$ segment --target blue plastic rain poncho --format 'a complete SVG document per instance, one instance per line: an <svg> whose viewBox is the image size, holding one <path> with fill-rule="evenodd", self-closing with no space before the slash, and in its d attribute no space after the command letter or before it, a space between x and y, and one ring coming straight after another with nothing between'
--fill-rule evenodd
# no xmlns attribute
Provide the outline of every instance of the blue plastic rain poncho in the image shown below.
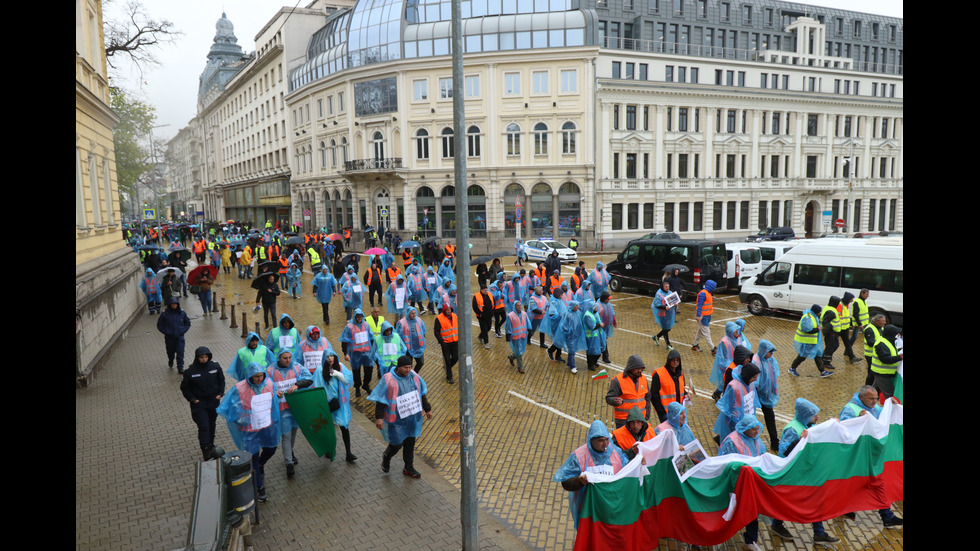
<svg viewBox="0 0 980 551"><path fill-rule="evenodd" d="M399 320L395 325L395 331L407 348L408 354L415 358L419 358L423 357L426 343L425 338L427 330L424 321L418 316L418 312L414 307L410 307L405 317Z"/></svg>
<svg viewBox="0 0 980 551"><path fill-rule="evenodd" d="M596 267L590 274L587 280L590 281L590 287L594 297L600 297L602 293L607 291L609 282L611 278L609 273L605 269L603 262L597 262Z"/></svg>
<svg viewBox="0 0 980 551"><path fill-rule="evenodd" d="M536 289L527 302L527 310L531 323L529 334L540 331L547 332L542 327L546 318L549 307L548 297L542 294L538 294Z"/></svg>
<svg viewBox="0 0 980 551"><path fill-rule="evenodd" d="M659 435L664 430L668 428L672 429L679 445L683 446L696 439L688 423L686 407L678 402L671 402L667 408L667 420L655 427L655 433ZM682 413L684 418L681 422Z"/></svg>
<svg viewBox="0 0 980 551"><path fill-rule="evenodd" d="M786 425L780 438L779 451L779 457L786 457L792 450L801 438L802 432L813 424L817 415L820 410L815 404L803 398L797 398L795 405L795 415L793 421Z"/></svg>
<svg viewBox="0 0 980 551"><path fill-rule="evenodd" d="M438 271L438 275L444 280L448 280L455 285L455 280L456 278L455 273L452 267L452 261L448 258L444 258L440 266Z"/></svg>
<svg viewBox="0 0 980 551"><path fill-rule="evenodd" d="M505 318L505 333L508 337L510 347L514 355L517 357L523 356L526 348L531 323L527 313L523 311L523 306L520 302L516 302L514 312L508 312Z"/></svg>
<svg viewBox="0 0 980 551"><path fill-rule="evenodd" d="M816 335L818 341L814 344L805 344L794 338L794 349L798 356L808 359L812 359L818 356L823 356L824 344L819 318L822 307L815 304L810 309L802 312L802 317L797 328L797 339L801 332L809 336Z"/></svg>
<svg viewBox="0 0 980 551"><path fill-rule="evenodd" d="M720 456L730 454L740 454L752 457L757 457L766 453L766 447L759 437L759 433L754 437L750 437L746 433L754 428L759 428L761 433L761 423L754 417L745 417L738 422L734 431L727 436L720 446L718 454Z"/></svg>
<svg viewBox="0 0 980 551"><path fill-rule="evenodd" d="M301 286L301 280L302 272L300 269L298 264L292 263L286 273L286 280L287 292L297 298L302 297Z"/></svg>
<svg viewBox="0 0 980 551"><path fill-rule="evenodd" d="M761 339L759 345L759 350L754 356L752 362L760 368L760 374L756 383L759 399L762 405L773 409L779 403L779 390L778 386L779 366L774 354L766 360L766 356L771 352L775 352L774 345L767 340Z"/></svg>
<svg viewBox="0 0 980 551"><path fill-rule="evenodd" d="M337 399L341 408L332 412L334 423L347 428L352 418L350 404L350 390L353 386L353 373L341 363L341 359L332 348L324 356L324 363L316 369L313 375L314 386L325 388L328 400ZM326 364L331 357L333 369L327 369Z"/></svg>
<svg viewBox="0 0 980 551"><path fill-rule="evenodd" d="M611 301L603 299L609 297L608 292L601 296L597 304L601 306L600 315L601 319L604 325L603 329L606 335L607 347L608 345L608 341L613 335L615 323L615 309Z"/></svg>
<svg viewBox="0 0 980 551"><path fill-rule="evenodd" d="M578 289L573 294L573 299L578 302L583 306L583 310L588 311L592 311L591 303L595 302L595 300L590 289L591 287L591 281L585 280Z"/></svg>
<svg viewBox="0 0 980 551"><path fill-rule="evenodd" d="M363 301L364 287L358 279L356 273L352 273L352 268L348 273L349 279L343 286L341 290L345 309L358 309L362 307Z"/></svg>
<svg viewBox="0 0 980 551"><path fill-rule="evenodd" d="M286 400L285 395L292 386L302 381L312 381L311 371L297 362L294 355L286 367L282 367L284 354L290 353L290 350L282 350L279 354L276 364L268 368L268 375L274 386L279 398L280 420L280 432L283 434L299 428Z"/></svg>
<svg viewBox="0 0 980 551"><path fill-rule="evenodd" d="M567 459L553 476L552 481L560 483L579 476L585 472L593 472L605 474L614 474L629 462L625 454L614 442L608 429L601 420L594 420L589 429L586 443L571 453ZM569 493L569 506L573 518L575 530L578 526L580 509L585 492L585 488ZM604 452L597 452L591 444L594 438L605 438L610 441Z"/></svg>
<svg viewBox="0 0 980 551"><path fill-rule="evenodd" d="M390 253L386 247L384 255L380 255L380 258L383 270L387 270L393 264L394 260L394 256Z"/></svg>
<svg viewBox="0 0 980 551"><path fill-rule="evenodd" d="M515 274L509 278L502 273L503 277L502 293L506 311L509 312L514 311L514 304L520 302L520 294L519 284L513 279L519 275Z"/></svg>
<svg viewBox="0 0 980 551"><path fill-rule="evenodd" d="M739 345L737 336L738 330L738 325L734 322L726 322L726 336L722 338L718 345L710 375L708 380L714 384L718 390L724 391L724 373L733 360L733 355L735 347Z"/></svg>
<svg viewBox="0 0 980 551"><path fill-rule="evenodd" d="M147 268L145 272L145 276L140 284L140 288L144 293L148 304L155 304L159 305L162 301L162 293L160 284L154 280L155 273L151 268Z"/></svg>
<svg viewBox="0 0 980 551"><path fill-rule="evenodd" d="M404 277L400 273L394 282L390 284L388 289L385 294L387 310L389 314L401 316L405 316L410 306L410 293Z"/></svg>
<svg viewBox="0 0 980 551"><path fill-rule="evenodd" d="M853 395L851 400L844 406L838 418L842 421L860 416L862 411L865 411L872 415L878 419L882 409L881 405L876 402L873 407L869 408L860 400L860 390Z"/></svg>
<svg viewBox="0 0 980 551"><path fill-rule="evenodd" d="M300 355L299 347L301 339L299 331L295 328L295 323L289 315L284 313L280 317L279 324L269 333L264 345L271 350L274 356L278 357L281 350L288 349L295 356Z"/></svg>
<svg viewBox="0 0 980 551"><path fill-rule="evenodd" d="M382 433L386 442L395 445L401 445L406 438L420 436L423 419L421 408L407 417L402 417L397 406L397 397L414 395L420 403L421 397L427 395L427 387L423 379L412 370L404 377L399 376L395 369L381 377L378 384L367 399L387 406L383 419L384 423Z"/></svg>
<svg viewBox="0 0 980 551"><path fill-rule="evenodd" d="M672 329L675 323L677 307L666 307L666 296L674 291L664 291L662 287L657 291L651 304L651 308L656 322L662 329L668 331Z"/></svg>
<svg viewBox="0 0 980 551"><path fill-rule="evenodd" d="M606 334L601 325L601 307L600 303L591 303L592 309L585 312L582 318L584 328L586 332L587 355L597 356L601 355L606 346Z"/></svg>
<svg viewBox="0 0 980 551"><path fill-rule="evenodd" d="M387 321L383 321L381 327L381 334L375 337L374 359L379 369L379 379L386 373L394 369L400 357L406 354L407 349L399 335L395 332L393 326Z"/></svg>
<svg viewBox="0 0 980 551"><path fill-rule="evenodd" d="M245 380L247 367L255 361L264 367L272 366L276 360L276 356L262 343L261 339L257 333L251 331L245 339L246 346L238 350L235 357L227 369L226 374L235 381Z"/></svg>
<svg viewBox="0 0 980 551"><path fill-rule="evenodd" d="M225 419L236 448L256 454L263 448L277 448L280 440L280 410L273 383L266 373L267 367L253 361L247 368L247 378L236 383L226 394L217 409L217 413ZM257 375L262 375L262 380L256 385L251 379Z"/></svg>
<svg viewBox="0 0 980 551"><path fill-rule="evenodd" d="M350 364L353 369L359 369L362 367L370 368L374 363L374 350L375 342L373 333L369 325L364 320L363 311L359 308L355 308L352 317L345 326L339 338L340 342L347 345L347 354L350 359ZM362 342L355 342L354 332L351 327L357 328L357 335L360 336L363 332ZM360 323L355 322L358 316L362 317ZM355 348L364 348L364 351L356 351Z"/></svg>
<svg viewBox="0 0 980 551"><path fill-rule="evenodd" d="M576 352L587 348L586 344L584 327L582 321L583 312L581 312L579 303L573 300L568 303L568 311L563 318L561 326L561 330L563 334L564 344L562 348L568 355L570 364Z"/></svg>
<svg viewBox="0 0 980 551"><path fill-rule="evenodd" d="M426 271L423 282L428 299L433 308L435 307L435 303L437 299L437 294L438 290L442 285L442 278L437 274L432 266L429 266Z"/></svg>
<svg viewBox="0 0 980 551"><path fill-rule="evenodd" d="M738 344L742 346L751 351L752 347L750 342L745 335L745 331L744 331L746 323L744 319L739 318L734 321L738 327L739 333Z"/></svg>
<svg viewBox="0 0 980 551"><path fill-rule="evenodd" d="M751 363L743 366L737 366L732 373L732 380L725 389L724 393L715 405L720 412L712 430L723 440L731 432L742 418L748 416L754 416L756 408L760 406L756 389L756 382L751 380L759 373L759 369Z"/></svg>
<svg viewBox="0 0 980 551"><path fill-rule="evenodd" d="M425 284L425 279L419 264L414 262L406 271L407 286L411 303L416 304L421 304L424 299L428 295Z"/></svg>
<svg viewBox="0 0 980 551"><path fill-rule="evenodd" d="M559 298L561 294L560 290L555 290L553 295L549 300L548 310L544 320L538 330L548 335L554 345L559 348L564 349L564 334L561 329L562 321L568 311L568 308L564 301Z"/></svg>
<svg viewBox="0 0 980 551"><path fill-rule="evenodd" d="M333 347L326 338L322 334L317 326L311 325L306 328L306 337L300 344L300 355L294 357L294 361L301 364L312 372L321 365L324 354ZM318 338L313 337L314 332L317 334Z"/></svg>
<svg viewBox="0 0 980 551"><path fill-rule="evenodd" d="M338 287L336 280L324 263L324 266L312 280L313 291L318 302L322 304L329 304L336 293L337 293Z"/></svg>

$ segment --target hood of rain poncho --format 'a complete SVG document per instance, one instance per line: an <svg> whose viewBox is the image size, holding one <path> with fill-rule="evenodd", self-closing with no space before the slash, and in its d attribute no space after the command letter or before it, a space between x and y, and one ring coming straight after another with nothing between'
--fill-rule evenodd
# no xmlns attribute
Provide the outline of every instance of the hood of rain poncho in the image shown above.
<svg viewBox="0 0 980 551"><path fill-rule="evenodd" d="M356 318L359 314L363 319L364 315L363 310L360 308L355 308L354 310L354 314L352 318L352 320Z"/></svg>
<svg viewBox="0 0 980 551"><path fill-rule="evenodd" d="M151 277L152 278L155 274L154 270L150 268L146 268L146 272L145 273L147 277Z"/></svg>
<svg viewBox="0 0 980 551"><path fill-rule="evenodd" d="M716 287L716 282L713 280L708 280L710 281L706 282L703 288L712 294Z"/></svg>
<svg viewBox="0 0 980 551"><path fill-rule="evenodd" d="M314 329L320 333L320 338L323 338L323 335L318 326L312 325L307 327L305 333L308 343L313 344L318 343L320 339L313 340L311 335Z"/></svg>
<svg viewBox="0 0 980 551"><path fill-rule="evenodd" d="M251 378L259 374L266 374L267 368L256 362L251 362L248 366L246 372L246 379L249 385L253 387L253 389L257 390L266 383L266 379L263 379L261 383L257 384L253 383Z"/></svg>
<svg viewBox="0 0 980 551"><path fill-rule="evenodd" d="M680 415L686 411L686 407L678 402L672 402L668 405L667 412L667 420L670 425L676 429L687 425L688 421L685 419L684 425L680 425Z"/></svg>
<svg viewBox="0 0 980 551"><path fill-rule="evenodd" d="M380 333L383 338L387 337L389 338L394 335L393 326L391 323L387 321L382 322L380 329ZM389 329L392 333L389 335L385 334Z"/></svg>
<svg viewBox="0 0 980 551"><path fill-rule="evenodd" d="M578 301L574 300L570 300L568 303L568 307L569 311L576 311L580 308L580 304Z"/></svg>
<svg viewBox="0 0 980 551"><path fill-rule="evenodd" d="M608 463L614 451L614 445L611 441L611 435L608 429L603 422L599 420L595 420L591 425L588 434L587 445L587 449L596 465L600 465ZM603 437L610 439L610 444L603 453L596 452L592 446L592 439Z"/></svg>
<svg viewBox="0 0 980 551"><path fill-rule="evenodd" d="M744 334L744 330L746 323L744 319L739 318L733 322L737 325L738 329L740 335Z"/></svg>
<svg viewBox="0 0 980 551"><path fill-rule="evenodd" d="M775 351L774 345L768 340L763 339L759 341L758 354L760 360L764 360L765 356L771 351Z"/></svg>
<svg viewBox="0 0 980 551"><path fill-rule="evenodd" d="M284 313L280 316L279 325L280 329L287 331L283 326L284 321L288 320L291 325L290 330L295 328L295 322L288 314Z"/></svg>
<svg viewBox="0 0 980 551"><path fill-rule="evenodd" d="M726 322L725 328L726 336L731 339L735 339L735 333L739 330L739 326L733 321Z"/></svg>
<svg viewBox="0 0 980 551"><path fill-rule="evenodd" d="M815 404L804 398L797 398L795 405L795 415L794 419L799 422L805 427L810 426L813 417L819 413L820 409Z"/></svg>
<svg viewBox="0 0 980 551"><path fill-rule="evenodd" d="M263 342L259 335L255 332L250 332L247 336L245 340L245 346L249 348L249 345L253 339L258 341L258 345L262 345Z"/></svg>
<svg viewBox="0 0 980 551"><path fill-rule="evenodd" d="M604 264L601 261L596 263L596 269L599 270L604 268Z"/></svg>
<svg viewBox="0 0 980 551"><path fill-rule="evenodd" d="M753 437L748 437L745 433L755 427L761 427L761 424L755 416L745 416L736 424L736 431L741 434L745 438L754 441L758 440L759 436Z"/></svg>

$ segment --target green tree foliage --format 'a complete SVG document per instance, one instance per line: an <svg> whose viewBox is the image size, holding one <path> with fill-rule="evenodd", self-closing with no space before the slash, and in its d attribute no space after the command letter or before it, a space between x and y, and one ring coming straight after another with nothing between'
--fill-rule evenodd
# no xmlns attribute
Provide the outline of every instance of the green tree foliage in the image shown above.
<svg viewBox="0 0 980 551"><path fill-rule="evenodd" d="M138 179L152 167L152 159L140 142L140 138L146 137L152 130L156 117L154 107L132 97L119 88L110 88L111 107L120 119L114 130L114 142L118 185L120 190L131 194Z"/></svg>

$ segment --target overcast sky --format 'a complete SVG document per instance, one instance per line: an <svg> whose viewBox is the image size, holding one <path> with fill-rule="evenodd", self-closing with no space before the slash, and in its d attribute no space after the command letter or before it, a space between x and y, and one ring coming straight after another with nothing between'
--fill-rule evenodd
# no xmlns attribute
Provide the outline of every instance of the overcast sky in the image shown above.
<svg viewBox="0 0 980 551"><path fill-rule="evenodd" d="M175 44L162 46L154 53L161 64L145 71L140 79L139 73L122 67L117 73L122 82L113 82L135 94L144 101L156 107L157 125L166 125L154 130L154 138L170 139L194 117L199 79L215 34L215 24L224 10L233 25L239 44L246 53L255 51L255 35L283 5L308 5L311 0L292 1L270 0L141 0L153 18L170 20L183 34ZM903 18L903 2L899 0L816 0L810 4ZM105 19L117 17L126 0L112 0L105 8Z"/></svg>

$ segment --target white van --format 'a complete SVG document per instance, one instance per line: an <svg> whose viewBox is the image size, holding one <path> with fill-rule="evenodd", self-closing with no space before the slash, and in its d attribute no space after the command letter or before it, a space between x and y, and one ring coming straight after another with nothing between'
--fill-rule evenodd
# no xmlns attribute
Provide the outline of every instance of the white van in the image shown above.
<svg viewBox="0 0 980 551"><path fill-rule="evenodd" d="M885 237L864 240L808 240L798 242L797 246L781 256L755 278L743 284L739 297L753 315L761 315L769 308L799 312L808 309L814 304L827 305L830 296L843 297L845 292L851 292L856 298L863 287L870 291L868 304L871 315L883 313L891 324L903 325L903 238Z"/></svg>
<svg viewBox="0 0 980 551"><path fill-rule="evenodd" d="M779 241L754 243L753 245L759 248L761 253L761 264L760 271L765 271L774 260L777 259L801 242L800 240L792 240L790 241Z"/></svg>
<svg viewBox="0 0 980 551"><path fill-rule="evenodd" d="M762 257L760 247L755 243L725 243L727 260L726 276L728 289L739 289L745 281L753 278L762 271Z"/></svg>

